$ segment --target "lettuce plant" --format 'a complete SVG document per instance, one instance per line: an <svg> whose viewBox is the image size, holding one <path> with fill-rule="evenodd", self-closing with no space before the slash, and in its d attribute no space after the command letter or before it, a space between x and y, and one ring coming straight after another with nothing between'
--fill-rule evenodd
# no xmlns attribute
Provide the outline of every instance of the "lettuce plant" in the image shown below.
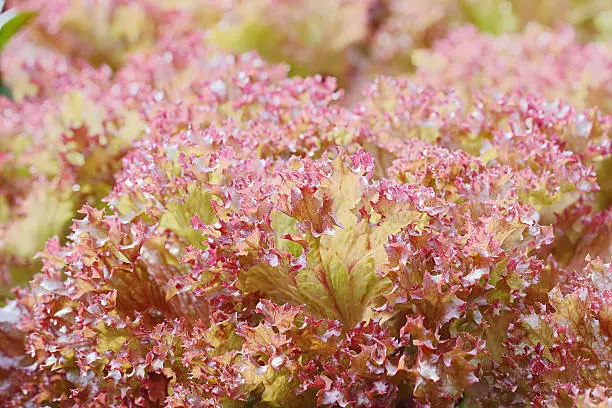
<svg viewBox="0 0 612 408"><path fill-rule="evenodd" d="M238 75L259 75L270 80L287 76L284 67L267 69L259 58L251 53L237 58L203 46L201 36L187 36L179 47L171 46L170 41L160 42L159 52L151 56L135 56L131 64L111 78L111 72L104 68L96 69L81 61L71 65L71 61L32 47L26 48L40 57L32 64L23 59L24 74L33 92L19 101L2 100L2 122L0 148L2 162L1 179L0 259L5 297L12 284L27 281L41 265L31 260L43 248L46 240L55 235L64 236L78 209L84 204L99 206L112 187L114 174L120 169L122 156L131 148L133 142L147 132L146 123L159 115L157 106L166 101L174 101L187 94L194 98L192 106L205 105L210 109L201 112L211 123L233 115L231 103L240 87ZM160 55L173 57L162 65ZM206 81L199 82L197 77L206 72ZM199 95L191 91L197 86L201 86ZM14 50L15 62L22 54ZM190 46L188 54L181 47ZM178 119L175 124L180 129Z"/></svg>
<svg viewBox="0 0 612 408"><path fill-rule="evenodd" d="M19 0L14 2L16 7L39 10L41 17L27 35L36 41L49 46L66 55L85 59L95 65L106 64L116 69L123 64L131 53L152 46L163 32L170 33L174 28L185 24L180 15L174 16L173 11L156 2L147 0L132 1L118 0L107 0L91 2L76 0L60 0L51 2L42 0Z"/></svg>
<svg viewBox="0 0 612 408"><path fill-rule="evenodd" d="M416 68L414 81L438 86L446 86L470 93L486 87L505 92L521 89L540 93L551 99L562 99L579 107L596 106L609 113L612 108L610 104L612 92L610 86L611 76L608 67L610 63L610 44L598 43L581 44L577 39L577 32L569 28L552 31L545 30L537 26L530 26L520 34L507 34L497 37L481 33L472 27L465 27L454 31L446 38L438 42L429 50L420 50L412 55Z"/></svg>
<svg viewBox="0 0 612 408"><path fill-rule="evenodd" d="M269 66L254 54L228 55L202 45L201 37L187 36L183 42L167 41L156 51L135 55L101 92L123 102L112 113L133 106L144 126L116 172L103 210L87 204L81 208L65 243L53 237L41 254L42 272L1 311L3 394L7 406L58 406L281 407L304 406L354 407L433 406L597 406L610 400L609 289L611 230L607 166L610 156L610 118L595 108L584 110L527 92L474 94L467 99L454 92L415 85L406 79L381 78L372 83L356 106L347 109L334 81L319 77L289 78L284 67ZM85 100L95 104L97 92ZM70 166L73 178L82 173Z"/></svg>
<svg viewBox="0 0 612 408"><path fill-rule="evenodd" d="M107 0L91 2L80 0L60 0L51 2L38 0L13 0L15 8L40 10L41 16L29 34L33 40L51 47L63 54L85 59L96 66L106 64L117 70L126 63L132 53L152 48L159 39L169 35L179 36L190 30L206 30L210 42L224 49L237 52L257 51L268 61L289 63L294 74L304 75L323 74L336 76L345 87L361 74L369 75L407 73L415 68L411 55L419 49L428 48L459 26L471 24L481 31L496 35L519 31L534 22L548 28L563 25L574 28L580 40L600 40L604 43L610 39L612 19L605 0L555 1L540 1L536 7L526 0L436 0L428 2L393 0L335 0L322 3L314 0L158 0Z"/></svg>
<svg viewBox="0 0 612 408"><path fill-rule="evenodd" d="M459 2L331 1L158 1L26 1L17 4L41 7L41 17L32 29L15 37L3 52L2 69L15 100L0 99L0 274L4 298L15 284L33 279L0 308L0 397L6 407L500 407L605 407L611 403L612 149L607 45L582 44L571 30L547 31L531 27L522 33L492 37L464 27L422 52L457 23L469 20L494 33L522 27L520 1ZM347 97L330 76L289 76L313 72L336 75L351 90ZM589 37L595 17L585 15L576 32ZM414 76L366 78L373 73L409 72L415 66ZM291 63L274 66L263 59ZM362 95L353 91L367 82Z"/></svg>
<svg viewBox="0 0 612 408"><path fill-rule="evenodd" d="M139 114L115 103L116 99L104 88L110 81L110 71L83 68L76 76L62 71L61 64L55 73L49 72L47 77L41 77L36 89L36 95L25 100L12 102L3 100L0 150L2 154L2 199L4 214L0 229L0 257L4 272L18 279L28 278L27 270L34 255L43 248L46 241L50 236L63 234L78 208L85 202L93 204L107 193L114 173L118 168L116 162L131 140L142 133ZM44 67L47 59L41 65L33 66L31 72L35 72ZM66 61L50 58L49 63Z"/></svg>

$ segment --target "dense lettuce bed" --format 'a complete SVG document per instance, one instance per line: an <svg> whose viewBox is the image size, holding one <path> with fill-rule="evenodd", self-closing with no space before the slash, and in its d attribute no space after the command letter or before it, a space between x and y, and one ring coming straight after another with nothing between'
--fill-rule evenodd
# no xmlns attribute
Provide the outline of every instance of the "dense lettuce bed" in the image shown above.
<svg viewBox="0 0 612 408"><path fill-rule="evenodd" d="M219 1L23 0L7 5L39 14L2 49L1 78L13 97L0 97L0 402L7 407L575 407L608 407L612 402L612 103L612 16L604 1L542 1L537 8L525 1L237 0Z"/></svg>

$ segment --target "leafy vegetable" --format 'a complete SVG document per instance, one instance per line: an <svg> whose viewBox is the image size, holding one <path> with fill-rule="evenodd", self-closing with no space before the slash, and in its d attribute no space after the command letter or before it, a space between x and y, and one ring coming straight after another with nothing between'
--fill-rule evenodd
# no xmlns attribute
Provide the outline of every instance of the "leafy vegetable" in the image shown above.
<svg viewBox="0 0 612 408"><path fill-rule="evenodd" d="M532 19L552 26L550 1L529 10L522 1L314 1L310 0L152 1L23 0L14 4L41 12L28 31L6 43L0 68L15 100L0 99L0 297L0 399L6 407L330 407L605 407L612 401L611 370L612 143L608 100L611 56L604 43L581 43L605 33L605 14L598 0L558 4L556 16L574 24L576 31L525 26ZM469 21L478 28L454 26Z"/></svg>

